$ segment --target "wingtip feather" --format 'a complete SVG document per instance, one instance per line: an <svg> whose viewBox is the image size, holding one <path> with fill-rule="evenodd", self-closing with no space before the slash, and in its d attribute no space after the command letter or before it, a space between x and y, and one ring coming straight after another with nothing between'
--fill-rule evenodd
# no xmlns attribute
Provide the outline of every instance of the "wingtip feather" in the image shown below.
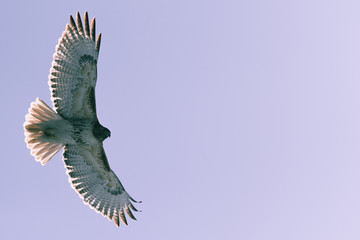
<svg viewBox="0 0 360 240"><path fill-rule="evenodd" d="M77 30L77 27L73 18L71 14L70 16L70 24L72 28L73 26L74 30L78 31Z"/></svg>
<svg viewBox="0 0 360 240"><path fill-rule="evenodd" d="M134 204L129 203L129 207L133 210L137 212L139 212L139 210L136 209L133 205ZM140 212L141 212L142 211L140 211Z"/></svg>
<svg viewBox="0 0 360 240"><path fill-rule="evenodd" d="M96 22L95 18L93 18L91 24L91 38L95 43L96 37Z"/></svg>
<svg viewBox="0 0 360 240"><path fill-rule="evenodd" d="M131 211L128 207L125 207L125 210L130 217L131 218L134 220L137 220Z"/></svg>
<svg viewBox="0 0 360 240"><path fill-rule="evenodd" d="M126 217L123 210L122 209L119 213L119 215L122 221L125 225L128 225L126 218Z"/></svg>
<svg viewBox="0 0 360 240"><path fill-rule="evenodd" d="M118 228L120 226L119 219L120 218L116 215L115 214L114 218L113 218L116 225Z"/></svg>
<svg viewBox="0 0 360 240"><path fill-rule="evenodd" d="M82 22L79 12L77 12L76 17L78 28L79 31L81 35L84 35L84 31Z"/></svg>
<svg viewBox="0 0 360 240"><path fill-rule="evenodd" d="M96 51L99 52L100 50L101 38L102 34L101 32L98 36L96 43Z"/></svg>
<svg viewBox="0 0 360 240"><path fill-rule="evenodd" d="M84 19L85 31L85 35L88 37L90 37L90 30L89 25L88 12L86 11L84 15Z"/></svg>

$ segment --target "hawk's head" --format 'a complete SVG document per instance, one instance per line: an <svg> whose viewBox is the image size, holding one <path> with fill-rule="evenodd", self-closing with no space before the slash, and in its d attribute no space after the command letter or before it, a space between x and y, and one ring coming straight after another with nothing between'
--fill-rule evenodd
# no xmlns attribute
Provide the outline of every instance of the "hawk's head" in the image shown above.
<svg viewBox="0 0 360 240"><path fill-rule="evenodd" d="M93 129L92 131L95 138L101 142L105 140L107 138L111 136L111 134L110 130L105 127L103 127L97 120L93 127Z"/></svg>

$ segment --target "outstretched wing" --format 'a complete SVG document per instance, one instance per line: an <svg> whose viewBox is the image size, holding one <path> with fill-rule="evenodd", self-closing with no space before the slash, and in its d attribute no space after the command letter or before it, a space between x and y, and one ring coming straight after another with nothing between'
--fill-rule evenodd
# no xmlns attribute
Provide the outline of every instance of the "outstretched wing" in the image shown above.
<svg viewBox="0 0 360 240"><path fill-rule="evenodd" d="M69 176L69 180L72 186L78 193L85 203L98 212L109 218L109 221L113 219L117 226L119 226L119 217L126 225L127 223L126 218L124 212L125 212L132 218L136 220L130 209L137 211L131 202L136 202L125 190L121 183L109 166L107 160L102 144L94 146L94 145L87 148L75 144L73 145L66 145L64 151L64 162Z"/></svg>
<svg viewBox="0 0 360 240"><path fill-rule="evenodd" d="M51 92L51 99L56 110L64 119L75 118L96 118L95 92L95 88L97 77L97 64L100 46L101 33L95 42L95 18L92 21L90 30L88 16L86 11L84 18L84 28L79 14L77 11L77 27L74 20L70 15L70 25L68 24L59 41L54 55L49 77L49 84Z"/></svg>

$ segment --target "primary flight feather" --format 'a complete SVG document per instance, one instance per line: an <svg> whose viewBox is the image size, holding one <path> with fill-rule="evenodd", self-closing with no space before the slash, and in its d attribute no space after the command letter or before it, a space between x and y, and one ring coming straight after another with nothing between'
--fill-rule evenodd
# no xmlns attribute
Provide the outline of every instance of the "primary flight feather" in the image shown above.
<svg viewBox="0 0 360 240"><path fill-rule="evenodd" d="M101 33L96 40L95 27L95 19L93 19L90 27L87 11L85 12L84 27L78 12L75 21L70 15L70 21L58 42L54 56L48 82L51 93L51 100L54 107L54 111L39 98L31 104L24 124L25 134L25 141L33 156L44 165L60 150L64 148L63 157L65 166L71 185L83 200L89 206L115 222L118 227L120 218L127 225L125 211L131 218L136 220L130 209L137 211L131 202L136 202L126 191L117 177L111 169L103 147L103 141L110 136L110 131L99 123L96 112L95 89L97 78L97 64L100 47Z"/></svg>

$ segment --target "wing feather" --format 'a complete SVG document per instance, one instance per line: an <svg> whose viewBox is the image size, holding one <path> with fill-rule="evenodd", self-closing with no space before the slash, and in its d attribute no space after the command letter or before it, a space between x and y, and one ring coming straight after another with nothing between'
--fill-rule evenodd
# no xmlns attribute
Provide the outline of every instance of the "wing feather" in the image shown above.
<svg viewBox="0 0 360 240"><path fill-rule="evenodd" d="M128 226L127 222L126 217L123 210L121 209L119 214L120 218L126 226L127 224Z"/></svg>
<svg viewBox="0 0 360 240"><path fill-rule="evenodd" d="M132 219L136 219L131 212L130 208L134 209L134 208L131 202L135 202L126 191L117 177L111 169L107 170L104 165L101 159L102 152L104 151L101 143L99 146L91 146L91 149L86 148L75 144L70 144L65 146L64 155L64 161L69 177L69 181L74 189L80 196L86 204L108 218L109 220L113 220L117 226L120 218L125 225L127 222L124 212L126 212Z"/></svg>
<svg viewBox="0 0 360 240"><path fill-rule="evenodd" d="M100 51L101 37L101 32L98 36L96 43L96 51L99 52Z"/></svg>
<svg viewBox="0 0 360 240"><path fill-rule="evenodd" d="M77 13L76 22L70 15L70 24L68 24L59 41L54 55L49 77L49 85L51 93L51 99L56 111L65 119L75 118L79 119L84 118L96 118L96 111L94 111L93 103L90 98L94 94L92 89L95 89L97 78L97 64L100 46L101 33L95 42L95 20L94 18L90 29L89 24L88 15L86 11L84 19L85 29L85 34L79 13Z"/></svg>
<svg viewBox="0 0 360 240"><path fill-rule="evenodd" d="M95 30L96 26L96 23L95 18L93 18L91 24L91 38L95 43L96 38L95 34L96 35L95 31L96 29Z"/></svg>
<svg viewBox="0 0 360 240"><path fill-rule="evenodd" d="M130 217L134 220L137 220L131 211L129 207L128 208L126 205L125 210Z"/></svg>
<svg viewBox="0 0 360 240"><path fill-rule="evenodd" d="M73 28L77 31L77 27L74 20L72 16L70 14L70 23Z"/></svg>
<svg viewBox="0 0 360 240"><path fill-rule="evenodd" d="M86 11L84 17L85 31L85 35L88 37L90 37L89 25L88 14Z"/></svg>

